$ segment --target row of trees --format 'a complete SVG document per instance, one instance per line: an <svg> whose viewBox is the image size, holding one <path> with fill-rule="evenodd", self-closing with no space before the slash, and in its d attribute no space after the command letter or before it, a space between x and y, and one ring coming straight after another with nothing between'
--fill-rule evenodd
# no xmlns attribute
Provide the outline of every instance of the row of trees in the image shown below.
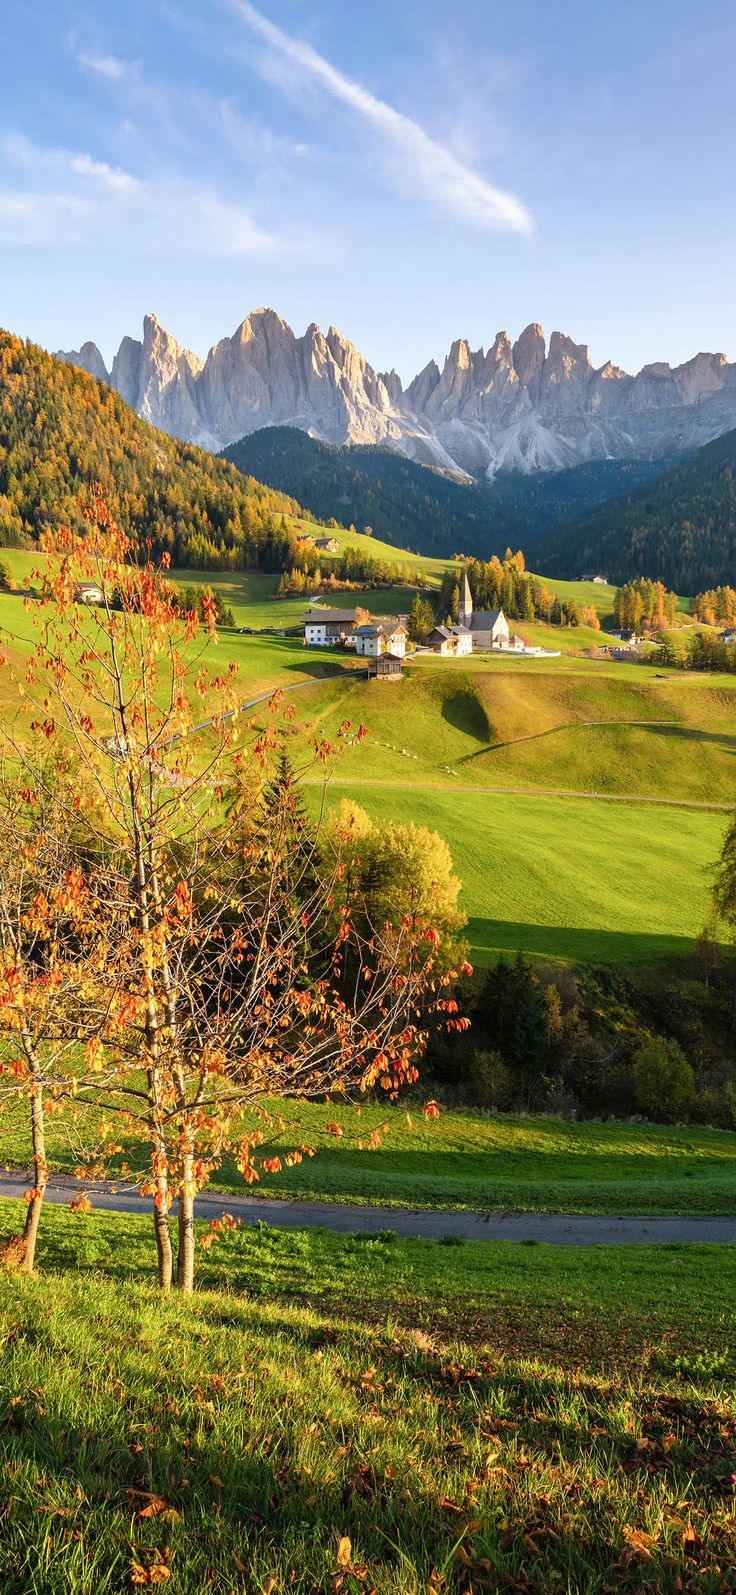
<svg viewBox="0 0 736 1595"><path fill-rule="evenodd" d="M736 672L736 644L723 641L722 637L713 632L690 632L680 650L668 637L649 657L649 663L669 668L730 673Z"/></svg>
<svg viewBox="0 0 736 1595"><path fill-rule="evenodd" d="M472 1027L462 1042L441 1035L431 1041L425 1071L433 1075L436 1094L452 1102L503 1112L546 1112L572 1117L629 1117L635 1111L656 1122L698 1122L736 1129L736 1071L733 1058L734 962L713 936L704 934L687 963L640 970L566 968L518 956L513 960L503 957L472 982L462 999ZM734 874L731 866L728 891L734 899Z"/></svg>
<svg viewBox="0 0 736 1595"><path fill-rule="evenodd" d="M527 620L541 619L549 624L575 627L583 624L599 630L600 622L595 606L580 606L574 598L562 600L537 578L526 571L523 552L508 548L502 562L496 555L489 561L470 560L464 563L473 596L474 607L478 610L503 610L508 619ZM438 618L456 623L459 610L461 571L448 570L443 579L437 605Z"/></svg>
<svg viewBox="0 0 736 1595"><path fill-rule="evenodd" d="M667 590L662 582L640 577L626 583L618 589L614 601L614 615L616 624L619 629L636 633L640 631L649 632L673 625L677 602L676 594Z"/></svg>
<svg viewBox="0 0 736 1595"><path fill-rule="evenodd" d="M172 588L171 601L180 613L194 613L200 621L206 624L209 615L214 614L215 623L219 626L234 627L235 623L234 613L219 590L207 585L193 583Z"/></svg>
<svg viewBox="0 0 736 1595"><path fill-rule="evenodd" d="M713 626L721 625L732 626L736 621L736 590L730 586L720 586L697 594L692 605L694 617L702 623Z"/></svg>
<svg viewBox="0 0 736 1595"><path fill-rule="evenodd" d="M159 1283L192 1290L196 1196L229 1154L249 1183L281 1165L258 1152L265 1135L288 1131L291 1162L311 1152L299 1139L299 1102L334 1093L340 1101L374 1088L392 1096L414 1079L430 1026L461 1026L447 949L433 920L434 878L404 890L353 815L311 825L300 807L294 774L277 755L282 704L276 694L260 734L240 716L235 668L210 672L204 655L215 636L214 602L204 602L204 621L181 611L169 582L150 562L134 564L134 549L99 496L84 510L85 530L46 538L49 580L45 596L32 606L38 641L26 672L17 714L4 725L6 767L0 802L0 1107L11 1124L27 1112L34 1171L18 1259L31 1269L48 1175L46 1125L50 1114L78 1150L80 1178L100 1176L112 1165L152 1200ZM75 585L92 579L117 600L89 611L73 602ZM320 768L335 752L320 738L313 751ZM178 1203L176 1256L167 1215ZM343 724L340 740L361 739L362 729ZM392 848L397 860L406 849L405 837ZM205 738L192 732L208 716Z"/></svg>

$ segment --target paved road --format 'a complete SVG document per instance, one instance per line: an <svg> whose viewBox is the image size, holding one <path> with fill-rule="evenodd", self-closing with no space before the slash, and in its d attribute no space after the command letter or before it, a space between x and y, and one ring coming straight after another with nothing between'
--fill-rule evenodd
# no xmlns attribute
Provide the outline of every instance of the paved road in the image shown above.
<svg viewBox="0 0 736 1595"><path fill-rule="evenodd" d="M659 1217L493 1213L393 1208L258 1198L242 1195L209 1193L198 1198L199 1217L210 1220L227 1211L248 1225L262 1222L285 1229L323 1228L343 1234L390 1229L402 1237L438 1239L448 1235L477 1240L539 1241L566 1246L736 1242L736 1218L700 1217ZM150 1211L133 1186L89 1182L84 1188L73 1181L54 1180L48 1188L46 1201L61 1205L85 1188L96 1209L121 1213ZM16 1174L0 1177L0 1198L21 1198L28 1180Z"/></svg>

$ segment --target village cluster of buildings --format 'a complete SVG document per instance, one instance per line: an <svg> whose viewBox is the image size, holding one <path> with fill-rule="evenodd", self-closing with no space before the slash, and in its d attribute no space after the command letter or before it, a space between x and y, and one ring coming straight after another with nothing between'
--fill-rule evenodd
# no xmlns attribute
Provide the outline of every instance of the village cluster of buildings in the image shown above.
<svg viewBox="0 0 736 1595"><path fill-rule="evenodd" d="M394 661L395 669L388 665L370 674L380 676L401 673L401 663L407 652L408 634L407 617L376 616L366 620L358 619L355 609L322 608L310 606L303 619L305 642L310 647L342 646L354 650L356 655L372 661ZM517 654L538 654L544 650L527 647L523 639L511 633L503 610L475 611L466 572L463 577L457 624L435 625L421 646L421 651L456 657L468 656L475 650L511 652Z"/></svg>

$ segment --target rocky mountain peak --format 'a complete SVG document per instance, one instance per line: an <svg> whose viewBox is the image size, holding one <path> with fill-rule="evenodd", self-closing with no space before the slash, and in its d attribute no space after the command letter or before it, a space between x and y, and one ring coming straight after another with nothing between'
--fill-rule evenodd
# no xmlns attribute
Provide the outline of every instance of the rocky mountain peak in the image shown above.
<svg viewBox="0 0 736 1595"><path fill-rule="evenodd" d="M544 332L539 324L534 323L527 326L513 345L512 352L513 365L521 386L528 390L532 404L537 402L546 350Z"/></svg>
<svg viewBox="0 0 736 1595"><path fill-rule="evenodd" d="M273 308L263 306L251 312L232 335L215 344L204 360L179 344L152 313L145 317L142 340L123 338L109 377L96 344L57 354L110 383L145 418L178 436L218 449L265 425L292 425L335 444L385 442L420 461L457 471L538 470L566 468L583 460L656 455L700 445L736 424L736 367L722 354L701 353L674 369L665 362L654 362L632 377L610 361L594 370L587 346L556 330L548 342L539 323L530 323L513 343L506 331L498 332L487 349L472 350L466 337L455 339L442 365L432 358L406 389L395 371L379 374L335 325L325 332L314 322L299 338Z"/></svg>
<svg viewBox="0 0 736 1595"><path fill-rule="evenodd" d="M93 341L85 341L79 350L65 351L59 350L54 352L54 358L66 363L74 365L85 371L99 381L110 383L110 377L98 346Z"/></svg>

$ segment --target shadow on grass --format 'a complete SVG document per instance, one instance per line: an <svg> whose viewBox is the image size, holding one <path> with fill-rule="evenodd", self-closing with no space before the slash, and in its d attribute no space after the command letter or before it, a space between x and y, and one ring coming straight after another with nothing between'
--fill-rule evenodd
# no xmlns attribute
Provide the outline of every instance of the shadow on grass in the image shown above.
<svg viewBox="0 0 736 1595"><path fill-rule="evenodd" d="M127 1589L131 1564L168 1566L178 1592L253 1590L327 1591L462 1595L466 1592L628 1589L723 1591L734 1566L730 1514L734 1418L713 1400L566 1376L549 1368L474 1359L461 1346L439 1347L406 1334L359 1336L315 1315L305 1329L292 1317L220 1307L214 1299L153 1305L145 1293L132 1293L102 1339L104 1319L116 1305L107 1282L94 1299L72 1289L64 1320L31 1296L6 1345L0 1370L0 1450L11 1493L0 1544L3 1595L90 1595ZM338 1538L349 1536L356 1563L367 1564L367 1576L336 1583ZM647 1555L631 1554L631 1530L639 1534Z"/></svg>
<svg viewBox="0 0 736 1595"><path fill-rule="evenodd" d="M441 710L442 718L456 730L487 745L489 734L489 727L486 713L477 694L470 689L460 689L446 694L442 699ZM462 756L460 763L479 755L473 754Z"/></svg>
<svg viewBox="0 0 736 1595"><path fill-rule="evenodd" d="M684 935L560 926L518 922L474 916L469 918L465 933L474 953L485 961L502 952L515 954L519 952L587 965L593 964L644 963L665 958L683 958L692 951L695 939Z"/></svg>

